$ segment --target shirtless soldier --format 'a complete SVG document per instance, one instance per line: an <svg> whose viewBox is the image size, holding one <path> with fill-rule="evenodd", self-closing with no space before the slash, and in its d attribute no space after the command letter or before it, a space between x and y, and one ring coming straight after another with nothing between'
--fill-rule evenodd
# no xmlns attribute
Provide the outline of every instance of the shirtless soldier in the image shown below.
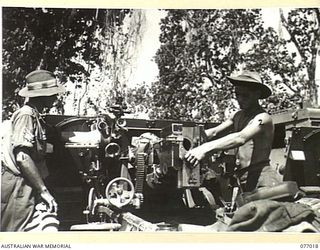
<svg viewBox="0 0 320 250"><path fill-rule="evenodd" d="M206 130L209 141L219 133L226 129L233 128L233 132L221 138L207 142L187 152L185 157L187 161L194 165L196 165L204 158L206 154L235 148L236 150L236 170L242 182L244 180L244 191L251 191L258 187L271 186L278 184L276 176L276 171L271 168L269 164L269 157L271 150L274 132L274 127L271 117L259 104L259 99L266 98L271 95L271 91L269 87L263 84L259 74L255 72L246 71L235 77L227 77L231 83L235 86L235 95L241 109L233 115L227 120L216 127Z"/></svg>

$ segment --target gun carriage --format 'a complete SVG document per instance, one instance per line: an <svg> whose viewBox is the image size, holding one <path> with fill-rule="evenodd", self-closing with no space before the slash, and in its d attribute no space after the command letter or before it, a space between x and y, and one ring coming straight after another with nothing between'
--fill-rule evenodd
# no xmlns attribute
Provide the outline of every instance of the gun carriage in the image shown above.
<svg viewBox="0 0 320 250"><path fill-rule="evenodd" d="M96 117L73 117L47 116L46 121L53 126L55 133L51 140L54 145L53 153L47 155L50 175L47 181L55 194L60 205L60 217L62 221L62 230L99 230L142 231L177 230L178 223L211 224L216 219L212 211L222 206L224 213L232 213L235 201L233 192L234 182L230 182L232 176L233 154L223 154L223 161L217 160L217 155L210 156L194 168L184 161L184 155L188 150L201 144L206 141L204 130L217 124L205 124L190 122L124 119L125 107L119 102L109 110L114 116L104 115ZM299 186L307 186L304 191L319 193L319 148L319 109L308 113L275 114L274 118L276 131L271 161L284 175L284 180L297 182Z"/></svg>

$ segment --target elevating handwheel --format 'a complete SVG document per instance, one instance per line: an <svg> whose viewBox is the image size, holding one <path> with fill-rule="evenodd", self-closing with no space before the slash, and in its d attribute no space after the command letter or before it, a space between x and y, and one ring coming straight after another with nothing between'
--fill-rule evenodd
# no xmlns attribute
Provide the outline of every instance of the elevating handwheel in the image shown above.
<svg viewBox="0 0 320 250"><path fill-rule="evenodd" d="M116 207L120 208L130 203L134 196L134 187L132 182L126 178L122 177L118 177L109 182L105 190L106 197L110 203L112 205Z"/></svg>

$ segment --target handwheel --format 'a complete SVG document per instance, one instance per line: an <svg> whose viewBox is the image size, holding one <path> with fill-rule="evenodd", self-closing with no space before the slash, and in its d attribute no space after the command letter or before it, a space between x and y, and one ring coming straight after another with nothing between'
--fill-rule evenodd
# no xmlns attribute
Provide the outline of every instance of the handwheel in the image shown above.
<svg viewBox="0 0 320 250"><path fill-rule="evenodd" d="M118 177L109 182L105 190L106 197L110 203L112 205L119 208L129 204L133 198L134 194L134 188L133 183L129 180L123 177Z"/></svg>

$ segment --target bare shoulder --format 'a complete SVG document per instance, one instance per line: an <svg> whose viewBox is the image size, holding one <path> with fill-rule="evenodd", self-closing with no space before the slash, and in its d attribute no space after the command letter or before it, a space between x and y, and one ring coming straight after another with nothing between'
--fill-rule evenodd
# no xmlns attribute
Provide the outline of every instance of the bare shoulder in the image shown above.
<svg viewBox="0 0 320 250"><path fill-rule="evenodd" d="M267 113L261 113L259 114L258 114L248 123L246 127L241 130L241 134L246 140L250 139L259 134L264 133L264 134L270 136L274 128L271 116Z"/></svg>
<svg viewBox="0 0 320 250"><path fill-rule="evenodd" d="M269 124L273 124L271 115L265 112L261 113L260 113L255 116L252 121L254 122L258 122L260 124L258 125Z"/></svg>
<svg viewBox="0 0 320 250"><path fill-rule="evenodd" d="M239 112L241 111L239 110L231 112L229 116L228 115L227 120L233 120L235 115Z"/></svg>

